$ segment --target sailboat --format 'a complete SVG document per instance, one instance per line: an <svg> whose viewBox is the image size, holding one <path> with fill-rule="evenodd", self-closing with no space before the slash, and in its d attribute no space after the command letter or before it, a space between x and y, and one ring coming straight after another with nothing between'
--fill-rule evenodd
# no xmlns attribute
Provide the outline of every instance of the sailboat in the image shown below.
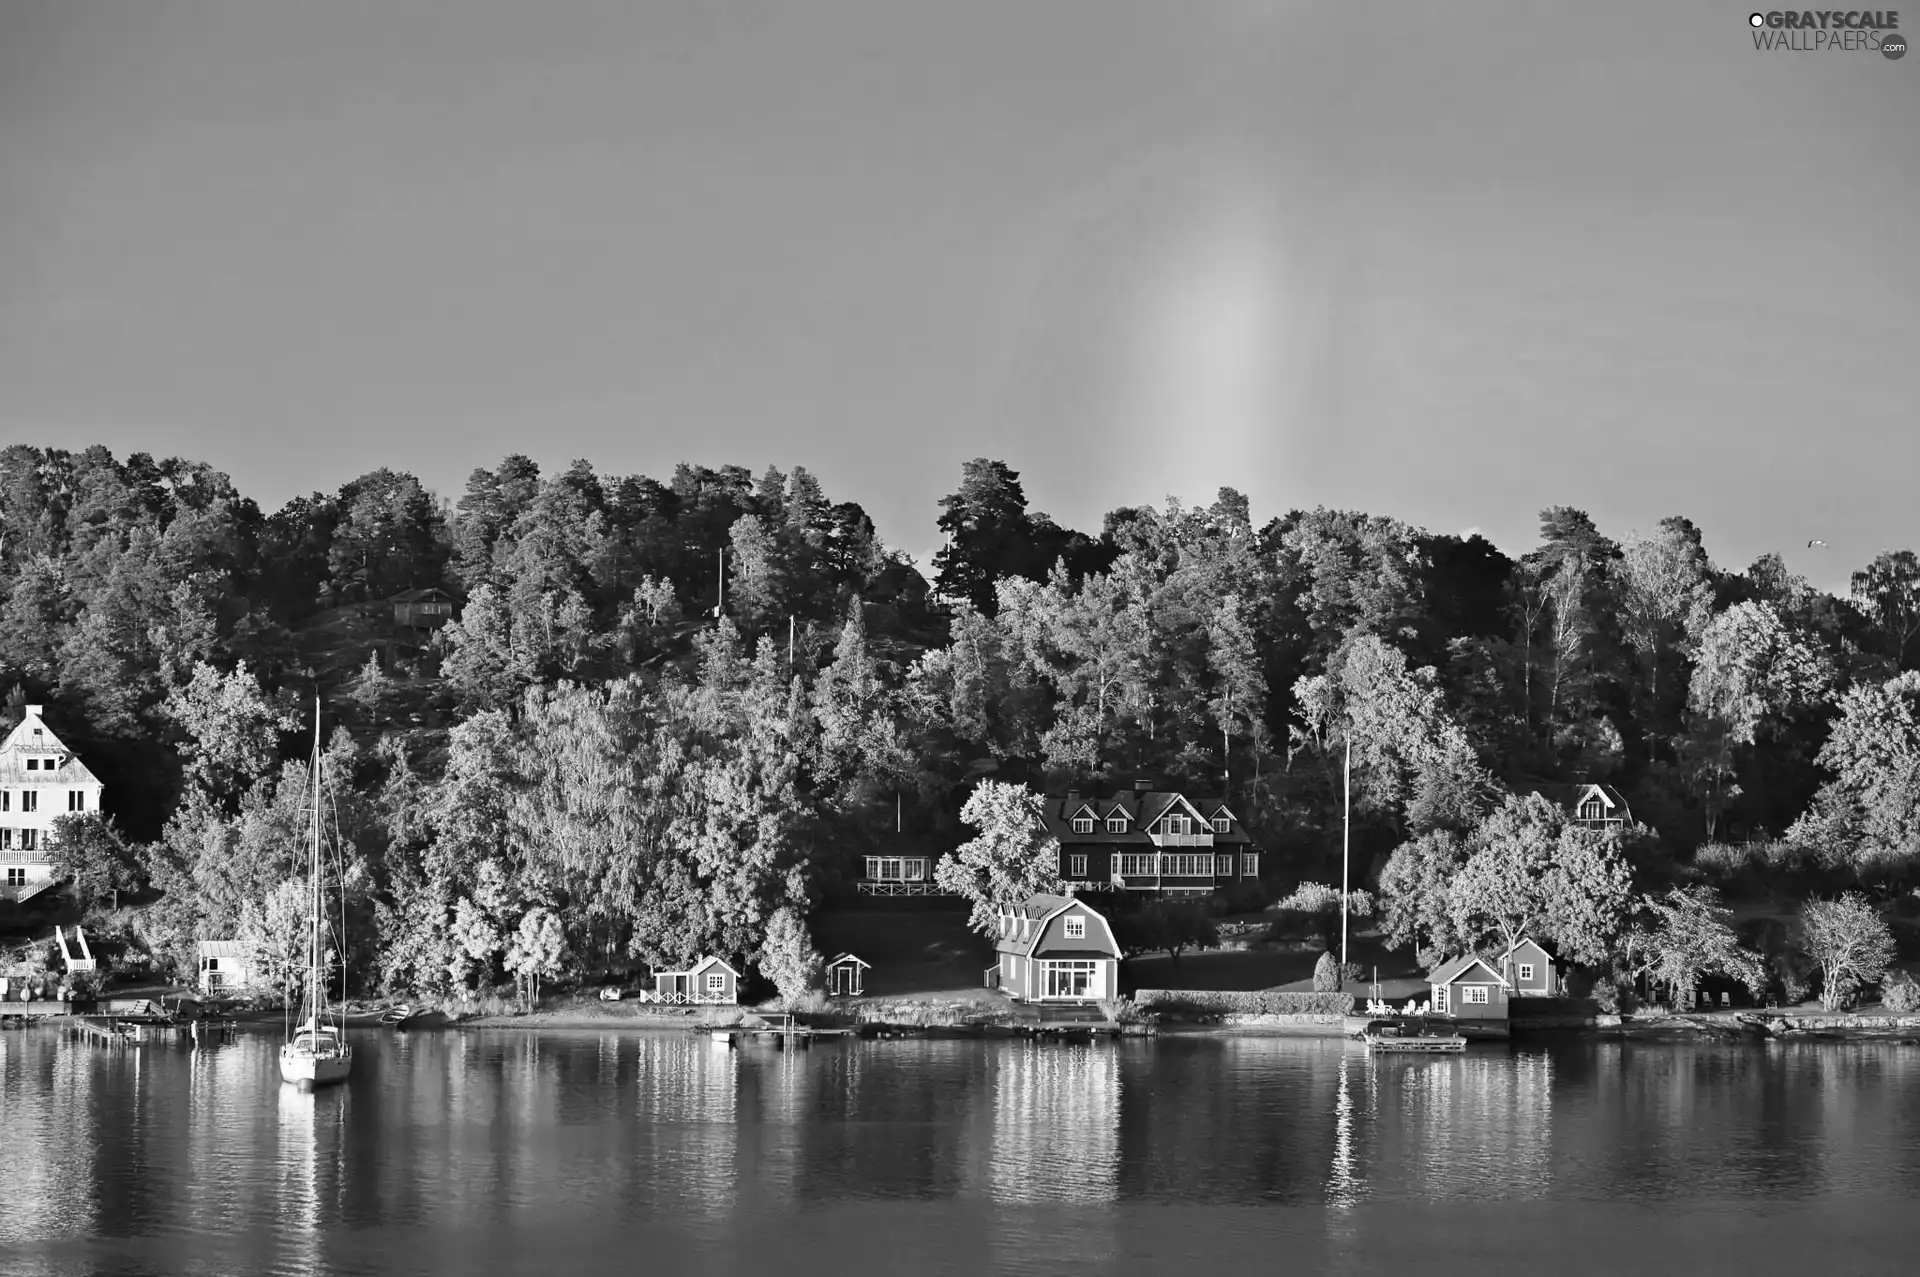
<svg viewBox="0 0 1920 1277"><path fill-rule="evenodd" d="M337 1012L330 1014L326 962L329 936L326 923L321 824L323 759L321 751L319 703L316 699L315 742L311 769L314 787L310 842L308 957L306 984L300 1015L280 1053L281 1078L304 1090L345 1080L351 1069L354 1048L344 1038L344 1017Z"/></svg>

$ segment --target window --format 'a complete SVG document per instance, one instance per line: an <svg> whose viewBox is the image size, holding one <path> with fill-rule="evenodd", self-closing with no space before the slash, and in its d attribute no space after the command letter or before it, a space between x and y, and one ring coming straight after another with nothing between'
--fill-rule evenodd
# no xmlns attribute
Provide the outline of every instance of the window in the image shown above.
<svg viewBox="0 0 1920 1277"><path fill-rule="evenodd" d="M1068 877L1085 877L1087 873L1087 865L1088 857L1084 854L1073 854L1068 857Z"/></svg>
<svg viewBox="0 0 1920 1277"><path fill-rule="evenodd" d="M1070 917L1064 920L1065 928L1065 938L1070 939L1085 939L1086 933L1086 920L1081 917Z"/></svg>
<svg viewBox="0 0 1920 1277"><path fill-rule="evenodd" d="M1215 857L1215 876L1232 877L1234 873L1235 857L1230 854L1223 854Z"/></svg>
<svg viewBox="0 0 1920 1277"><path fill-rule="evenodd" d="M37 846L37 830L30 828L20 830L20 845L22 850L35 850Z"/></svg>
<svg viewBox="0 0 1920 1277"><path fill-rule="evenodd" d="M726 975L721 972L709 972L705 978L705 986L708 993L724 993L726 988Z"/></svg>
<svg viewBox="0 0 1920 1277"><path fill-rule="evenodd" d="M70 790L68 796L68 812L80 812L85 810L85 796L83 790Z"/></svg>
<svg viewBox="0 0 1920 1277"><path fill-rule="evenodd" d="M1115 872L1124 876L1150 876L1156 873L1156 856L1149 854L1123 854L1115 857L1116 865Z"/></svg>
<svg viewBox="0 0 1920 1277"><path fill-rule="evenodd" d="M1106 831L1110 834L1123 834L1127 832L1127 821L1125 816L1108 816L1106 823Z"/></svg>
<svg viewBox="0 0 1920 1277"><path fill-rule="evenodd" d="M1518 966L1519 980L1523 982L1531 982L1534 978L1534 965L1529 963L1523 963Z"/></svg>
<svg viewBox="0 0 1920 1277"><path fill-rule="evenodd" d="M1488 988L1483 985L1471 985L1464 988L1465 995L1464 1000L1466 1004L1477 1005L1484 1005L1488 1003Z"/></svg>
<svg viewBox="0 0 1920 1277"><path fill-rule="evenodd" d="M1243 853L1242 858L1242 877L1258 878L1258 853Z"/></svg>
<svg viewBox="0 0 1920 1277"><path fill-rule="evenodd" d="M1095 827L1095 822L1092 817L1078 816L1072 820L1072 831L1076 834L1093 834Z"/></svg>
<svg viewBox="0 0 1920 1277"><path fill-rule="evenodd" d="M31 771L39 770L40 760L36 757L29 757L26 761L26 770Z"/></svg>
<svg viewBox="0 0 1920 1277"><path fill-rule="evenodd" d="M866 857L867 875L870 880L894 882L916 882L925 880L926 860L922 858L876 857Z"/></svg>
<svg viewBox="0 0 1920 1277"><path fill-rule="evenodd" d="M10 790L0 790L0 811L7 811L11 809L11 799L12 795Z"/></svg>
<svg viewBox="0 0 1920 1277"><path fill-rule="evenodd" d="M6 885L10 887L17 887L26 885L26 872L24 868L10 867L6 871Z"/></svg>
<svg viewBox="0 0 1920 1277"><path fill-rule="evenodd" d="M37 803L38 793L34 791L23 791L21 808L22 812L32 812L37 810Z"/></svg>
<svg viewBox="0 0 1920 1277"><path fill-rule="evenodd" d="M13 830L9 828L0 828L0 850L12 849L13 844Z"/></svg>
<svg viewBox="0 0 1920 1277"><path fill-rule="evenodd" d="M1051 961L1046 963L1045 984L1045 997L1088 997L1095 988L1097 967L1094 961L1075 960L1071 961Z"/></svg>
<svg viewBox="0 0 1920 1277"><path fill-rule="evenodd" d="M1444 1014L1448 1009L1448 990L1444 985L1435 989L1433 999L1434 1010Z"/></svg>
<svg viewBox="0 0 1920 1277"><path fill-rule="evenodd" d="M1602 803L1597 799L1590 799L1581 806L1581 819L1588 820L1600 820L1604 818L1604 811Z"/></svg>
<svg viewBox="0 0 1920 1277"><path fill-rule="evenodd" d="M220 970L220 960L216 957L210 957L205 960L205 969L209 972L216 972Z"/></svg>
<svg viewBox="0 0 1920 1277"><path fill-rule="evenodd" d="M1212 822L1213 831L1218 834L1230 833L1231 821L1229 817L1223 815L1214 817Z"/></svg>
<svg viewBox="0 0 1920 1277"><path fill-rule="evenodd" d="M1212 877L1214 865L1213 855L1173 854L1161 856L1161 873L1165 876L1188 877Z"/></svg>
<svg viewBox="0 0 1920 1277"><path fill-rule="evenodd" d="M1178 835L1186 835L1191 833L1191 820L1187 815L1167 817L1167 832Z"/></svg>

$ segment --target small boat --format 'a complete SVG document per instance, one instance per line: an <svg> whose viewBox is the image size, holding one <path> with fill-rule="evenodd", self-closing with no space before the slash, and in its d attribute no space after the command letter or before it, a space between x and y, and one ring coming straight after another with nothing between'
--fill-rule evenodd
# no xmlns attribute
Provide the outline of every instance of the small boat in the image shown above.
<svg viewBox="0 0 1920 1277"><path fill-rule="evenodd" d="M308 890L311 912L307 926L308 962L300 1021L279 1054L282 1080L305 1090L345 1080L351 1069L354 1048L345 1041L344 1016L328 1007L328 952L344 953L344 898L341 902L341 931L336 937L328 923L324 882L321 829L323 757L321 752L319 704L316 700L315 742L311 769L314 783L310 844L310 871Z"/></svg>
<svg viewBox="0 0 1920 1277"><path fill-rule="evenodd" d="M378 1023L384 1027L395 1028L401 1028L416 1013L409 1003L384 1010L378 1017Z"/></svg>
<svg viewBox="0 0 1920 1277"><path fill-rule="evenodd" d="M1450 1029L1438 1028L1422 1021L1376 1020L1368 1024L1359 1036L1370 1051L1423 1053L1460 1052L1465 1050L1467 1038Z"/></svg>

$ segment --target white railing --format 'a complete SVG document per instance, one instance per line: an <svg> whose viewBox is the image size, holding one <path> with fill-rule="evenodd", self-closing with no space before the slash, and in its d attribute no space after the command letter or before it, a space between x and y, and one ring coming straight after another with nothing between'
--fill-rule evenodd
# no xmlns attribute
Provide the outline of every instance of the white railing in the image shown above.
<svg viewBox="0 0 1920 1277"><path fill-rule="evenodd" d="M860 894L884 897L903 897L944 895L953 894L944 891L935 884L926 882L863 881L857 883L857 889Z"/></svg>
<svg viewBox="0 0 1920 1277"><path fill-rule="evenodd" d="M0 864L27 865L42 865L52 863L48 849L43 848L36 850L0 850Z"/></svg>
<svg viewBox="0 0 1920 1277"><path fill-rule="evenodd" d="M1151 841L1157 846L1177 846L1210 847L1214 845L1214 836L1211 832L1197 833L1161 833L1156 831L1149 834Z"/></svg>
<svg viewBox="0 0 1920 1277"><path fill-rule="evenodd" d="M650 990L640 990L634 995L636 1002L669 1005L732 1005L737 1000L731 994L711 993L666 993Z"/></svg>
<svg viewBox="0 0 1920 1277"><path fill-rule="evenodd" d="M75 956L62 927L56 925L56 937L68 973L83 972L94 972L97 968L97 963L92 954L80 926L76 924L73 929L72 937L79 951L79 957Z"/></svg>

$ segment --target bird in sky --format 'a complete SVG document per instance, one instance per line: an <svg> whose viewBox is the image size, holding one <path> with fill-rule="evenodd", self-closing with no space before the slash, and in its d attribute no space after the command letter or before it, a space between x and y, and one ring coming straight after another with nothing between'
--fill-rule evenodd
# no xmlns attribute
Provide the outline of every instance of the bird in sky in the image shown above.
<svg viewBox="0 0 1920 1277"><path fill-rule="evenodd" d="M1820 540L1814 539L1807 542L1807 548L1825 548L1827 544L1824 540Z"/></svg>

